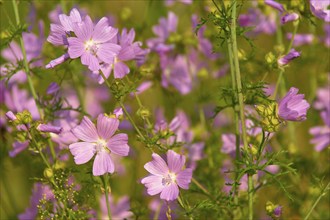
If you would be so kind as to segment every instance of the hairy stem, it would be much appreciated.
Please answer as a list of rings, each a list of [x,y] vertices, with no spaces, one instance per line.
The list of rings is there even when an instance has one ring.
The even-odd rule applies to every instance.
[[[110,187],[110,185],[108,185],[108,181],[109,179],[106,173],[105,176],[101,176],[104,184],[105,192],[105,197],[107,209],[107,211],[109,219],[109,220],[113,219],[110,217],[112,216],[111,213],[110,204],[109,200],[108,187]]]

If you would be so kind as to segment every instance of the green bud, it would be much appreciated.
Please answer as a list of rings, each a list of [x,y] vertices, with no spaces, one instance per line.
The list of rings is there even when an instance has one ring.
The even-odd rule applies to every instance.
[[[43,174],[46,178],[51,179],[54,175],[53,170],[50,168],[46,168],[43,173]]]
[[[238,56],[239,60],[246,60],[246,54],[244,50],[243,49],[239,49],[238,52]]]
[[[123,10],[122,10],[120,15],[122,20],[126,20],[131,17],[132,13],[131,9],[127,7],[124,7]]]
[[[145,118],[150,117],[150,112],[147,108],[143,107],[142,107],[137,111],[137,115],[144,119]]]
[[[266,202],[266,207],[265,208],[267,213],[270,215],[274,212],[275,207],[273,203],[269,201]]]
[[[256,110],[261,117],[262,119],[261,123],[264,130],[270,132],[276,132],[278,129],[281,123],[281,122],[277,113],[278,113],[278,104],[275,102],[271,102],[270,104],[266,105],[260,105],[256,107]]]
[[[16,117],[17,119],[15,123],[22,124],[28,124],[32,122],[32,116],[30,112],[26,110],[22,111],[24,112],[20,112],[16,114]]]
[[[266,61],[268,64],[272,64],[272,63],[276,62],[276,58],[274,54],[272,52],[268,52],[270,53],[267,53],[265,57]]]
[[[203,69],[199,70],[197,74],[199,78],[205,79],[208,78],[208,72],[206,68],[201,68]]]
[[[258,150],[257,147],[251,144],[250,143],[250,147],[249,150],[252,155],[255,156],[258,154]]]

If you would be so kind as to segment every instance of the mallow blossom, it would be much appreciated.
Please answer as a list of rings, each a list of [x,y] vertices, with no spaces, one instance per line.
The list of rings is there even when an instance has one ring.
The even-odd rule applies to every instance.
[[[298,94],[299,89],[292,87],[291,87],[288,93],[283,98],[279,103],[278,114],[279,115],[281,119],[288,121],[302,121],[306,120],[307,111],[310,107],[309,103],[304,99],[304,94]]]
[[[280,66],[284,66],[291,62],[293,60],[299,57],[300,57],[301,53],[295,50],[296,49],[291,49],[289,53],[286,55],[278,59],[278,65]]]
[[[130,205],[129,198],[128,196],[124,196],[120,198],[119,198],[117,202],[115,202],[111,195],[108,195],[108,197],[110,205],[111,215],[112,219],[128,219],[133,216],[133,214],[130,210]],[[105,195],[102,195],[100,199],[101,217],[103,220],[109,219],[108,216],[106,201],[106,199]]]
[[[96,156],[93,165],[93,175],[98,176],[102,175],[106,173],[113,173],[115,170],[115,166],[110,154],[116,154],[120,156],[127,156],[129,152],[128,139],[127,134],[119,133],[121,134],[115,134],[118,128],[119,124],[119,120],[115,118],[110,118],[104,115],[105,114],[100,114],[97,119],[97,126],[95,126],[89,118],[85,116],[82,121],[80,125],[72,129],[72,133],[80,140],[83,142],[77,142],[69,145],[69,148],[74,157],[75,164],[83,164],[88,162],[95,154]]]
[[[310,8],[313,14],[317,17],[324,20],[324,21],[329,22],[330,22],[330,11],[329,7],[330,5],[330,1],[326,0],[310,0]]]
[[[185,156],[178,154],[172,150],[169,150],[166,155],[167,156],[166,161],[160,156],[154,152],[152,155],[153,160],[145,164],[144,168],[152,174],[142,179],[140,183],[144,184],[147,189],[147,193],[150,195],[155,195],[160,193],[160,198],[167,201],[172,201],[178,198],[179,194],[179,187],[184,189],[188,189],[191,181],[192,175],[192,169],[188,168],[184,169],[185,161]]]

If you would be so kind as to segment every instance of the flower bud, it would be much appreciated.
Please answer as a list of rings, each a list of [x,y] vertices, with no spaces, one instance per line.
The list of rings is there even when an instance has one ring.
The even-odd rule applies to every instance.
[[[145,118],[150,117],[150,112],[147,108],[143,107],[142,107],[138,110],[137,114],[142,118]]]
[[[281,23],[284,24],[291,21],[295,21],[299,19],[299,15],[296,13],[292,13],[284,15],[281,19]]]
[[[32,116],[30,112],[26,110],[22,111],[24,112],[20,112],[16,114],[16,118],[17,118],[19,124],[28,124],[32,122]]]
[[[13,112],[12,111],[8,111],[6,114],[6,116],[9,120],[13,121],[17,119],[17,118]]]
[[[53,177],[54,174],[52,169],[50,168],[46,168],[43,173],[44,176],[49,179]]]
[[[286,55],[278,59],[278,65],[280,66],[284,66],[291,62],[294,59],[298,57],[300,57],[301,53],[295,50],[296,49],[291,49],[289,53]]]
[[[274,63],[276,60],[275,55],[271,52],[270,52],[266,54],[265,58],[267,63],[270,64]]]
[[[261,123],[264,130],[269,132],[273,132],[277,131],[281,122],[278,117],[277,112],[278,106],[276,102],[272,102],[268,105],[262,105],[256,106],[256,110],[261,117],[262,119]]]
[[[40,124],[37,126],[37,130],[41,131],[42,132],[49,132],[57,134],[61,133],[62,129],[62,127],[55,126],[44,124]]]
[[[45,68],[48,69],[53,68],[58,65],[64,62],[70,58],[70,57],[68,53],[65,53],[65,54],[51,61],[49,61],[51,62],[47,64]]]

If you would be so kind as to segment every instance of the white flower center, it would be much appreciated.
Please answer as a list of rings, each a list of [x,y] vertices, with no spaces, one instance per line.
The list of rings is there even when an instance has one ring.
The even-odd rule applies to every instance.
[[[98,153],[104,151],[109,151],[109,149],[107,147],[107,143],[106,141],[102,139],[98,139],[97,143],[96,141],[95,149],[96,153]]]
[[[169,185],[176,182],[176,174],[174,173],[169,172],[166,176],[163,176],[162,183],[164,185]]]
[[[91,54],[96,55],[98,48],[98,43],[92,39],[89,40],[84,43],[85,50],[91,53]]]

